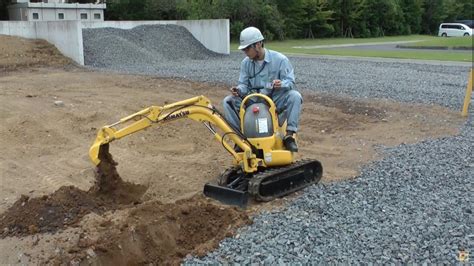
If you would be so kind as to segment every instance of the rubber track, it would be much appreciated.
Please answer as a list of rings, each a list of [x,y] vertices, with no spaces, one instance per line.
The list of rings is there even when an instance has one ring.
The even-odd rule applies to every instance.
[[[321,179],[322,173],[322,166],[320,171],[315,173],[315,174],[320,176],[315,176],[311,182],[304,183],[302,186],[296,187],[286,190],[279,191],[275,194],[271,196],[263,196],[259,194],[260,186],[261,182],[268,178],[272,176],[277,176],[286,172],[293,170],[295,170],[308,164],[315,163],[315,162],[321,165],[319,161],[308,159],[304,159],[287,166],[276,168],[271,168],[258,173],[253,175],[253,176],[249,182],[248,190],[250,195],[254,196],[256,200],[261,201],[270,201],[276,198],[284,196],[296,191],[300,190],[306,187],[316,183]]]

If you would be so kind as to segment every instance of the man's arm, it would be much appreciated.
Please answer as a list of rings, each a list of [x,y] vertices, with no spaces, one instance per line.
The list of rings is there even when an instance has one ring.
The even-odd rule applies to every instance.
[[[276,81],[276,86],[279,82],[281,84],[280,87],[283,88],[294,89],[295,87],[295,83],[294,70],[288,58],[285,57],[281,62],[279,72],[280,82]]]
[[[243,96],[247,95],[248,93],[249,76],[247,64],[245,58],[241,63],[239,81],[237,87],[237,88],[240,92],[240,95]]]

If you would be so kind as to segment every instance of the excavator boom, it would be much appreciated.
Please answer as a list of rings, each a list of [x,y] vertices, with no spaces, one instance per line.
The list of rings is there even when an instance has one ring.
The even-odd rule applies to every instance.
[[[189,118],[201,122],[207,122],[206,126],[211,130],[217,140],[221,142],[229,153],[234,157],[238,164],[242,164],[246,172],[253,172],[257,171],[257,167],[262,164],[260,159],[253,154],[251,145],[240,131],[233,129],[212,105],[209,99],[203,96],[197,96],[186,100],[163,106],[152,106],[121,119],[117,122],[107,126],[102,127],[99,131],[94,142],[89,151],[90,158],[95,165],[99,165],[100,161],[99,156],[100,150],[102,146],[111,142],[147,128],[154,125],[158,125],[184,118]],[[244,151],[241,155],[236,153],[228,142],[223,138],[224,134]],[[223,132],[222,136],[212,128],[212,124],[216,126]]]

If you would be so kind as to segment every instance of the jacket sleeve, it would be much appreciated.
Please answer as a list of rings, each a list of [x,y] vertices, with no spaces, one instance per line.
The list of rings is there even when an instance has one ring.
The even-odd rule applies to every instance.
[[[239,81],[238,82],[237,88],[239,89],[241,95],[243,96],[248,94],[248,84],[250,84],[250,80],[248,79],[250,78],[249,73],[248,65],[245,59],[241,62]]]
[[[282,88],[295,89],[295,79],[293,66],[291,64],[288,58],[284,57],[281,62],[279,70],[279,76],[282,83]]]

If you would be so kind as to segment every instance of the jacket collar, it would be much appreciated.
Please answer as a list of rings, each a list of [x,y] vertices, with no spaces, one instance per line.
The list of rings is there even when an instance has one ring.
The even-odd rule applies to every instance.
[[[265,53],[264,60],[266,63],[270,63],[271,61],[271,57],[270,53],[268,49],[264,48]],[[258,60],[251,60],[255,62],[256,61]]]

